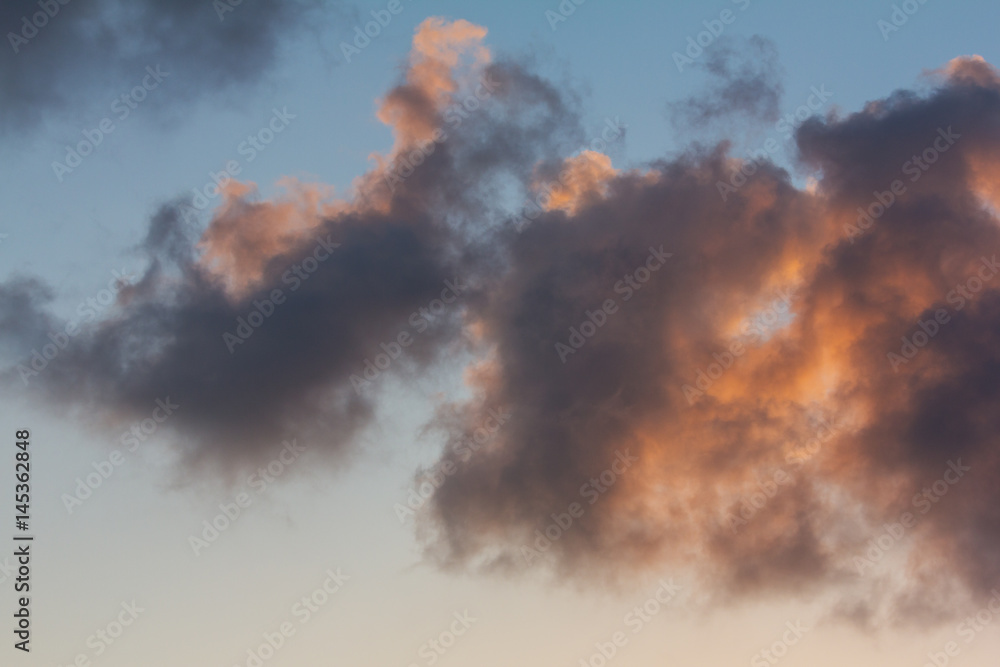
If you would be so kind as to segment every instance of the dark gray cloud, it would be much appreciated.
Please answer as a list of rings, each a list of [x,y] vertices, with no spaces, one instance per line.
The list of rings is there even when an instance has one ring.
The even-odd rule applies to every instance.
[[[56,327],[56,322],[42,311],[42,307],[53,299],[54,295],[52,289],[37,279],[20,277],[8,280],[0,286],[0,344],[4,345],[8,354],[15,354],[42,339]]]
[[[704,127],[725,119],[744,127],[748,122],[772,123],[779,118],[781,97],[783,93],[782,74],[777,50],[773,42],[760,36],[753,36],[747,39],[727,38],[713,46],[707,53],[703,62],[698,64],[709,76],[710,83],[706,90],[696,95],[669,105],[669,114],[675,127],[687,129]]]
[[[170,99],[177,104],[205,95],[218,95],[258,81],[276,61],[282,46],[312,39],[316,29],[336,30],[346,12],[340,2],[323,2],[319,0],[249,0],[232,6],[227,0],[142,0],[127,3],[123,0],[71,1],[65,4],[55,0],[13,0],[0,6],[0,29],[6,37],[0,53],[0,132],[10,133],[33,128],[52,113],[65,112],[128,92],[143,79],[147,65],[170,73]]]
[[[504,215],[492,189],[474,180],[475,173],[521,179],[531,172],[525,165],[550,158],[580,135],[578,120],[549,85],[509,63],[490,66],[489,77],[499,83],[487,109],[457,125],[437,118],[450,135],[391,195],[380,170],[367,175],[355,205],[319,216],[308,231],[294,229],[298,208],[309,197],[292,194],[287,202],[257,201],[249,191],[230,191],[202,236],[185,219],[189,201],[167,203],[152,218],[140,249],[149,267],[135,283],[122,290],[108,316],[82,324],[63,351],[46,363],[31,356],[51,342],[48,333],[64,331],[69,323],[47,313],[50,291],[39,282],[13,281],[2,286],[3,333],[21,357],[5,372],[6,381],[37,396],[76,407],[99,422],[146,416],[157,399],[169,398],[182,406],[170,420],[190,470],[222,474],[264,460],[282,439],[294,437],[334,456],[345,451],[354,435],[369,422],[387,376],[405,377],[441,358],[458,337],[466,296],[494,258],[468,241],[491,219],[498,225]],[[378,356],[395,351],[404,332],[409,343],[383,373]],[[205,243],[226,263],[221,274],[204,261]],[[377,379],[366,373],[366,361],[380,364]],[[275,290],[281,290],[281,303],[273,303]]]
[[[259,458],[282,439],[298,434],[337,450],[371,414],[371,401],[353,388],[350,375],[364,375],[364,360],[380,353],[379,343],[395,341],[400,331],[410,331],[414,341],[397,365],[427,363],[454,333],[453,315],[420,320],[426,330],[419,334],[407,323],[407,316],[439,296],[448,281],[459,277],[446,258],[447,232],[425,217],[388,215],[384,217],[348,218],[327,222],[296,247],[270,260],[260,288],[233,302],[218,281],[185,258],[171,256],[169,244],[150,244],[151,268],[114,317],[77,338],[37,376],[29,376],[29,384],[43,385],[56,399],[84,405],[93,411],[132,416],[148,412],[156,399],[168,397],[182,405],[174,422],[187,439],[190,462],[240,464]],[[157,225],[183,225],[175,208],[166,208],[157,215]],[[322,413],[337,427],[334,433],[315,433],[315,419]],[[225,332],[242,338],[238,317],[255,327],[244,342],[222,337]],[[273,290],[282,290],[281,304],[273,302]],[[308,260],[318,249],[322,261]]]
[[[453,407],[443,427],[452,435],[442,459],[460,462],[420,519],[428,555],[446,567],[512,573],[548,566],[565,575],[610,578],[671,565],[690,569],[723,598],[780,591],[801,594],[838,591],[837,612],[863,624],[948,618],[969,596],[981,599],[1000,578],[994,555],[1000,544],[1000,518],[994,480],[1000,471],[997,406],[1000,388],[1000,276],[994,259],[1000,251],[994,179],[1000,153],[1000,84],[990,66],[973,58],[954,62],[931,95],[897,94],[843,120],[811,120],[796,135],[802,161],[820,176],[814,191],[796,189],[783,171],[765,164],[723,202],[717,187],[741,167],[722,152],[698,152],[611,178],[604,197],[570,216],[560,209],[543,214],[520,234],[500,234],[493,245],[510,266],[470,300],[470,318],[483,333],[473,349],[489,361],[479,375],[476,401]],[[468,438],[496,405],[514,415],[474,456],[466,456]],[[614,291],[661,244],[673,257],[637,291]],[[600,495],[590,486],[626,449],[639,460]],[[765,332],[752,322],[788,289],[792,313]],[[858,227],[858,206],[867,208],[880,197],[888,207],[873,223]],[[575,501],[585,510],[569,529],[552,527]],[[915,520],[899,543],[883,526],[900,523],[908,512]],[[913,579],[899,588],[882,566],[907,567]],[[609,297],[618,310],[606,317],[593,315]],[[949,320],[936,327],[928,324],[942,309]],[[558,539],[538,537],[547,527]],[[811,442],[812,455],[796,453]]]

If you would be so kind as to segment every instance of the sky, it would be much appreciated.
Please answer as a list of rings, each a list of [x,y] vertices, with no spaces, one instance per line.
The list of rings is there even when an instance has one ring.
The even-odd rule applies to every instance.
[[[1000,516],[997,512],[1000,295],[999,262],[1000,71],[994,28],[1000,9],[987,2],[652,2],[212,1],[13,0],[0,8],[0,270],[0,428],[5,450],[0,496],[8,499],[0,561],[5,665],[426,666],[784,665],[880,667],[986,665],[1000,647]],[[30,653],[16,648],[15,458],[24,430],[30,443]]]

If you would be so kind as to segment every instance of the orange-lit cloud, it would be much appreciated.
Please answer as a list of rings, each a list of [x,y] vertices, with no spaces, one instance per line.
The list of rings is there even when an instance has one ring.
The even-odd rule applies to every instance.
[[[566,160],[560,171],[559,177],[554,183],[538,182],[532,186],[536,191],[547,185],[549,197],[543,204],[543,210],[562,210],[574,215],[583,206],[603,196],[607,192],[606,183],[617,174],[608,156],[591,150],[587,150]]]
[[[603,158],[569,160],[585,187],[554,187],[547,209],[571,216],[542,215],[504,250],[514,268],[475,304],[476,348],[493,355],[489,374],[475,375],[477,398],[465,408],[468,429],[481,422],[486,406],[507,405],[517,416],[497,434],[497,444],[469,461],[436,493],[422,528],[428,554],[445,565],[514,573],[540,567],[595,576],[672,566],[686,568],[722,595],[839,590],[838,611],[864,623],[941,616],[1000,577],[988,553],[1000,543],[1000,531],[990,479],[1000,472],[994,404],[1000,397],[1000,280],[992,259],[1000,250],[996,213],[980,205],[989,176],[1000,164],[1000,135],[991,119],[1000,109],[1000,85],[991,66],[972,58],[952,62],[941,85],[925,99],[900,97],[883,100],[846,119],[810,120],[797,134],[801,157],[817,176],[806,190],[795,189],[781,171],[765,167],[725,203],[713,188],[740,165],[721,153],[696,154],[661,167],[657,180],[611,170]],[[581,486],[600,474],[625,447],[642,461],[589,507],[581,498]],[[869,541],[909,510],[918,522],[882,562],[866,562]],[[666,268],[635,290],[621,287],[623,276],[637,276],[649,248],[661,245],[674,255]],[[746,325],[785,289],[792,292],[790,313],[765,334]],[[573,501],[584,502],[585,515],[553,541],[537,537]],[[938,481],[958,461],[974,467],[941,498],[921,499]],[[879,196],[887,204],[862,235],[845,232]],[[605,300],[614,299],[615,314],[600,315]],[[886,563],[908,568],[899,582]],[[444,456],[455,456],[463,436],[457,436]],[[561,357],[557,345],[580,347]],[[895,179],[906,187],[892,196]]]
[[[382,102],[377,113],[379,120],[393,128],[397,150],[431,140],[435,130],[441,125],[439,116],[459,86],[460,65],[464,65],[469,71],[478,72],[491,60],[490,51],[481,44],[487,33],[486,29],[463,20],[447,22],[439,18],[428,18],[417,27],[404,84],[391,91]]]
[[[259,287],[273,258],[283,256],[300,243],[302,238],[319,229],[326,218],[332,218],[348,209],[348,204],[335,200],[332,187],[300,183],[294,180],[288,180],[283,183],[285,192],[272,201],[253,201],[257,191],[254,185],[232,181],[221,188],[223,201],[214,212],[208,227],[202,236],[198,246],[202,252],[201,263],[206,270],[220,277],[233,297],[239,299]]]

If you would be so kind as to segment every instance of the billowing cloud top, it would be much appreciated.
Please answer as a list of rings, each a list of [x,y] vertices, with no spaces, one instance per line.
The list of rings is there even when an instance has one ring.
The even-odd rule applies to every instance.
[[[416,519],[427,556],[443,566],[509,574],[548,566],[568,577],[681,566],[725,596],[764,592],[837,593],[833,608],[865,624],[926,617],[987,594],[1000,580],[1000,497],[997,492],[1000,379],[1000,236],[994,173],[1000,163],[1000,78],[982,58],[959,58],[933,74],[928,93],[898,92],[853,114],[807,120],[796,133],[798,158],[815,180],[804,189],[773,164],[734,159],[722,143],[634,169],[617,169],[598,151],[573,152],[585,135],[569,95],[520,66],[491,56],[479,26],[431,19],[419,26],[403,80],[379,103],[378,117],[395,131],[395,147],[340,200],[322,186],[289,182],[284,197],[261,202],[250,185],[232,183],[201,240],[186,239],[180,204],[165,206],[149,226],[149,271],[124,291],[113,316],[85,327],[40,371],[26,362],[10,366],[6,377],[60,401],[107,415],[142,415],[167,394],[183,406],[173,422],[189,462],[226,471],[254,462],[281,438],[298,437],[335,456],[371,418],[382,386],[373,378],[446,362],[458,346],[477,359],[465,374],[474,399],[441,407],[432,424],[448,435],[441,462],[456,466]],[[39,350],[57,321],[41,308],[49,292],[24,278],[1,288],[2,329],[13,347]],[[520,214],[511,189],[541,202]],[[400,352],[386,369],[366,362]],[[333,431],[314,427],[321,412]]]

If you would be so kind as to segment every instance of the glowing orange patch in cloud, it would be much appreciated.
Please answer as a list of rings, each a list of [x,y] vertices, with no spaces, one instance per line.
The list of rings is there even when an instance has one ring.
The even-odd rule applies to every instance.
[[[223,281],[230,297],[238,299],[255,289],[268,274],[267,269],[271,260],[290,251],[311,231],[319,227],[325,218],[332,217],[347,209],[347,203],[333,199],[333,187],[300,183],[291,178],[279,182],[286,191],[273,201],[252,201],[256,188],[255,184],[232,181],[221,188],[223,200],[198,244],[202,254],[200,261],[203,268]]]
[[[544,210],[562,210],[574,215],[583,206],[606,195],[608,182],[619,173],[613,168],[609,156],[588,149],[578,155],[565,160],[558,179],[550,184],[549,197],[543,206]],[[541,189],[544,184],[536,182],[535,189]]]
[[[410,63],[405,76],[406,85],[394,89],[382,103],[377,113],[379,120],[393,128],[396,141],[395,150],[431,140],[438,125],[438,115],[444,108],[459,85],[455,72],[464,58],[471,59],[470,69],[476,72],[491,61],[490,51],[481,44],[487,33],[486,28],[461,20],[449,22],[437,17],[426,19],[417,28],[410,56]]]

